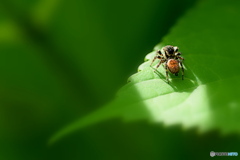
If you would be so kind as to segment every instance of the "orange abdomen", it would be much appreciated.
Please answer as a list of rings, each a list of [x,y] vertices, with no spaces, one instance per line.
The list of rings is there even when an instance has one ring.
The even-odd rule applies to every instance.
[[[173,59],[169,59],[167,63],[168,70],[172,73],[174,74],[179,72],[180,67],[179,66],[179,62],[177,60]]]

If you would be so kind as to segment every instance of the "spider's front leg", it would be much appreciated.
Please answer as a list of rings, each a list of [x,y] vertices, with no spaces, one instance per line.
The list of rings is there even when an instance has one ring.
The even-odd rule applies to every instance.
[[[158,57],[158,54],[157,56],[155,56],[150,65],[151,67],[153,63]]]
[[[151,67],[153,63],[158,57],[158,59],[162,59],[161,55],[162,57],[162,54],[160,50],[157,50],[156,53],[157,54],[152,61],[150,65]]]
[[[177,54],[177,59],[179,59],[183,61],[185,59],[179,55],[181,55],[181,54],[179,51]]]
[[[158,59],[161,59],[157,66],[156,65],[155,72],[161,64],[165,62],[165,60],[161,58]]]
[[[160,59],[160,61],[156,67],[155,70],[156,71],[159,66],[164,62],[165,62],[163,58],[159,56],[155,56],[157,57],[154,57],[154,61],[156,58]],[[150,67],[152,65],[151,63]],[[152,63],[153,63],[153,62],[152,61]]]

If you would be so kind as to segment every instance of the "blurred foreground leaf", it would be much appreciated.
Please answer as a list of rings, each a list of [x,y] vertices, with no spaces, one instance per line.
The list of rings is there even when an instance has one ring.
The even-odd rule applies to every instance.
[[[214,1],[202,1],[186,14],[163,40],[161,44],[156,46],[154,50],[161,48],[161,46],[170,44],[179,46],[185,60],[184,64],[186,69],[185,78],[183,82],[180,77],[171,76],[171,81],[169,85],[165,81],[165,72],[161,66],[158,74],[154,73],[153,69],[149,67],[150,61],[143,63],[139,68],[140,72],[128,78],[130,82],[119,91],[116,98],[110,103],[91,114],[70,125],[59,132],[51,138],[50,143],[57,141],[60,138],[78,129],[112,118],[121,117],[127,121],[146,119],[153,122],[162,122],[166,125],[180,124],[185,128],[194,127],[198,128],[201,132],[214,129],[218,129],[222,133],[239,133],[240,129],[239,125],[240,119],[240,102],[238,94],[240,87],[239,77],[240,78],[238,58],[240,58],[237,46],[238,46],[240,34],[240,22],[236,21],[240,12],[240,2],[232,0],[225,2]],[[151,60],[155,53],[153,52],[146,56],[146,60]]]

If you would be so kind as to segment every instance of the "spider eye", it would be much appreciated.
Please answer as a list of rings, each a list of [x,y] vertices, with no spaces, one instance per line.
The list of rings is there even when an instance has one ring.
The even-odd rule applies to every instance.
[[[174,47],[174,52],[177,52],[179,48],[178,47]]]
[[[172,48],[167,48],[169,49],[165,52],[169,55],[175,54],[174,53],[174,49]]]

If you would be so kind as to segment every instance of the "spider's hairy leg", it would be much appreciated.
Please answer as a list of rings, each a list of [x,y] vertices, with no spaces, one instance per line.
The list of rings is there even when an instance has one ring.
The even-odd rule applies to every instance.
[[[166,77],[166,80],[168,84],[169,82],[168,73],[167,62],[165,64]]]
[[[152,61],[150,65],[151,67],[153,63],[157,58],[160,59],[161,59],[161,56],[162,54],[160,50],[157,50],[156,53],[157,54]]]
[[[184,58],[180,56],[179,56],[177,56],[177,58],[182,60],[183,62]]]
[[[160,58],[161,60],[156,67],[156,69],[165,61]]]
[[[158,57],[158,55],[156,55],[152,61],[150,65],[151,67],[153,63]]]
[[[182,80],[184,80],[184,68],[181,61],[180,63],[179,61],[180,66],[182,70]]]

